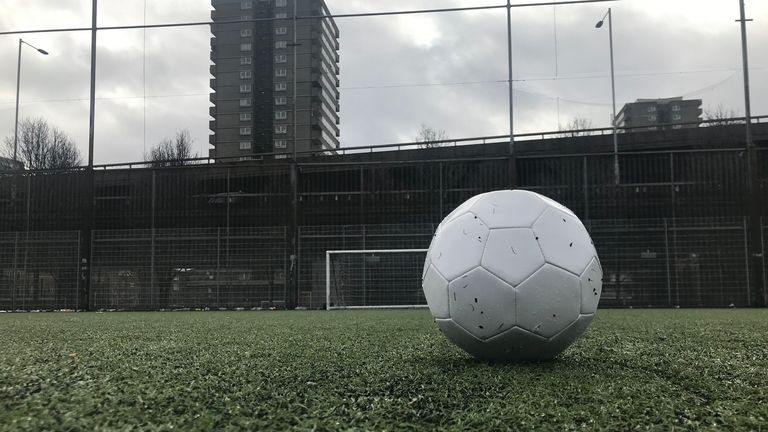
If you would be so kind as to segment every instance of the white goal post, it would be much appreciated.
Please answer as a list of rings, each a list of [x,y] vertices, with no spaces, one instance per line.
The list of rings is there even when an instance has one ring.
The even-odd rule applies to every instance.
[[[385,249],[381,250],[326,250],[325,274],[326,278],[326,309],[359,309],[426,308],[427,304],[422,291],[421,282],[423,267],[428,249]]]

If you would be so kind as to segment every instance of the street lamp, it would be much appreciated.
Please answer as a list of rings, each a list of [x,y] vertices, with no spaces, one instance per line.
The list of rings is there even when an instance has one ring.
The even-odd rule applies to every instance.
[[[620,174],[618,154],[618,143],[616,117],[616,100],[615,83],[614,60],[613,38],[612,21],[612,11],[610,7],[607,12],[601,20],[594,26],[598,29],[602,28],[607,17],[608,20],[609,30],[610,54],[611,76],[612,100],[612,120],[614,153],[614,170],[615,184],[620,184]]]
[[[17,66],[17,91],[16,96],[15,119],[14,139],[14,143],[13,160],[18,161],[17,157],[18,137],[18,126],[19,122],[18,118],[19,112],[19,105],[20,83],[21,61],[22,45],[25,44],[31,47],[40,53],[44,55],[50,55],[47,51],[36,47],[21,39],[19,39],[18,63]]]

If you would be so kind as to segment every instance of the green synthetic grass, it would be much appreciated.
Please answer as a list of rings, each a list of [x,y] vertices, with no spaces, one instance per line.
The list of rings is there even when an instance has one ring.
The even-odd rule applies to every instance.
[[[537,364],[493,365],[477,362],[449,343],[424,311],[151,313],[79,314],[0,314],[0,430],[409,430],[598,430],[768,430],[768,310],[602,310],[579,341],[555,361]]]

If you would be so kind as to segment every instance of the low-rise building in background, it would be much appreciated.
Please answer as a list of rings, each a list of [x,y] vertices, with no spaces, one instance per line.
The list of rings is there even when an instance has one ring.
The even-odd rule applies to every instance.
[[[619,128],[641,128],[633,131],[649,130],[692,128],[698,127],[702,120],[702,99],[687,100],[680,97],[661,99],[639,99],[633,103],[625,104],[617,116],[616,123]]]

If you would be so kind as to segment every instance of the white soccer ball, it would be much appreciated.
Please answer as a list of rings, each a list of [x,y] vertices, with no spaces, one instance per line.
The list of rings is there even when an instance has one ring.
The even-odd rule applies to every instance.
[[[466,201],[444,219],[437,229],[426,258],[423,275],[423,289],[431,312],[442,332],[454,343],[477,358],[495,362],[551,359],[564,350],[584,332],[596,312],[602,288],[602,269],[595,248],[585,227],[573,212],[553,200],[532,192],[520,190],[505,190],[478,195]]]

